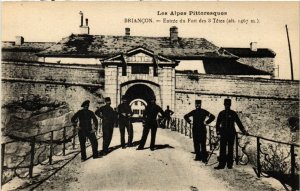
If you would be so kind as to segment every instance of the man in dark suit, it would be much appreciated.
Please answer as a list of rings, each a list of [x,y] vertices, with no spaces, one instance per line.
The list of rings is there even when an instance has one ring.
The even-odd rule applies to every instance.
[[[131,123],[131,119],[130,119],[133,114],[131,108],[127,102],[127,98],[124,96],[122,96],[121,101],[122,99],[122,103],[117,107],[119,125],[121,140],[121,145],[124,150],[126,148],[125,143],[125,128],[127,129],[128,135],[128,142],[127,146],[130,147],[132,146],[133,134],[133,128]]]
[[[184,116],[184,119],[189,123],[191,123],[190,117],[193,117],[193,126],[192,130],[193,134],[193,138],[195,154],[196,154],[195,160],[198,161],[202,160],[204,163],[207,162],[207,158],[208,156],[206,148],[206,140],[207,138],[206,133],[207,135],[206,125],[207,125],[212,122],[215,118],[215,116],[207,111],[207,110],[201,108],[201,100],[195,100],[195,105],[196,109],[190,112]],[[204,120],[208,117],[206,121]]]
[[[169,109],[169,106],[167,106],[167,110],[166,108],[165,112],[164,127],[165,128],[169,128],[169,124],[171,119],[171,116],[175,113],[173,111]]]
[[[106,105],[101,107],[95,111],[95,114],[102,119],[102,126],[103,138],[103,155],[105,155],[108,153],[108,149],[112,138],[114,125],[115,124],[116,116],[115,116],[116,114],[114,110],[110,105],[111,105],[111,99],[108,97],[106,97],[105,100]]]
[[[142,137],[140,143],[140,144],[137,149],[137,150],[141,150],[144,149],[144,146],[146,142],[148,134],[151,128],[151,139],[150,148],[152,152],[155,148],[155,143],[157,128],[158,128],[157,117],[158,113],[160,113],[164,118],[164,112],[160,106],[159,106],[155,103],[156,99],[155,97],[152,97],[149,104],[146,107],[144,111],[143,116],[144,125]]]
[[[95,133],[98,127],[98,121],[94,113],[88,109],[89,107],[90,102],[91,101],[87,100],[82,103],[83,104],[80,106],[84,108],[75,113],[75,115],[70,119],[74,126],[77,126],[78,119],[79,121],[78,135],[80,144],[81,152],[81,161],[85,161],[87,157],[86,154],[86,144],[85,146],[86,141],[86,137],[90,140],[92,148],[93,156],[93,158],[98,158],[98,142]],[[92,128],[92,123],[93,121],[94,128]]]
[[[239,128],[245,135],[249,135],[242,124],[236,112],[230,109],[231,105],[231,100],[229,99],[225,99],[224,102],[225,110],[221,111],[218,116],[216,126],[217,135],[220,135],[220,149],[219,162],[218,166],[215,167],[215,169],[224,169],[227,162],[227,167],[228,169],[232,169],[233,163],[233,152],[234,142],[236,135],[235,123],[237,124]],[[226,150],[228,147],[228,151],[226,155]]]

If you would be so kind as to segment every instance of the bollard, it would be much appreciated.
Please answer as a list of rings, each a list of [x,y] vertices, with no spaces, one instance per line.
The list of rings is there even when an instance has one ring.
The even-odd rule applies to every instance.
[[[181,119],[181,134],[183,134],[183,119]]]
[[[32,178],[33,176],[34,159],[35,151],[34,152],[35,148],[35,137],[33,137],[31,143],[31,149],[30,153],[31,157],[30,160],[29,173],[29,177]]]
[[[238,142],[239,138],[237,133],[236,136],[236,141],[235,139],[236,143],[236,149],[235,147],[236,151],[236,165],[240,164],[239,163],[239,157],[238,153],[239,155],[238,151],[238,147],[239,141]]]
[[[260,156],[260,139],[261,138],[257,137],[257,174],[258,178],[260,178],[261,172]]]
[[[3,174],[4,170],[3,169],[4,165],[4,161],[5,149],[5,144],[1,144],[1,185],[3,185]]]
[[[66,127],[63,127],[63,156],[65,156],[66,144],[65,146],[66,138]]]
[[[77,127],[73,126],[73,138],[72,147],[74,151],[75,147],[75,145],[76,141],[75,143],[76,139],[75,141],[76,135],[76,128]]]
[[[172,122],[170,128],[170,129],[172,132],[175,126],[174,120],[176,119],[172,118]]]
[[[174,131],[176,128],[176,118],[173,118],[173,125],[171,130]]]
[[[51,133],[50,136],[50,151],[49,162],[50,166],[52,163],[53,149],[53,131],[49,132]]]

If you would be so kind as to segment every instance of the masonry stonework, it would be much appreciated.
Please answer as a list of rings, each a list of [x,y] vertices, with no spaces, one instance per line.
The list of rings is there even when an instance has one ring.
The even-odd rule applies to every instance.
[[[142,88],[146,89],[150,88],[149,93],[153,91],[153,93],[156,98],[158,106],[159,104],[162,108],[166,108],[168,104],[173,111],[175,105],[174,103],[175,95],[173,90],[175,89],[175,81],[174,79],[176,62],[160,56],[154,55],[151,51],[141,48],[137,48],[127,52],[126,57],[122,54],[105,60],[101,63],[104,65],[105,75],[105,96],[111,97],[112,103],[112,107],[116,107],[121,101],[121,96],[130,94],[127,90],[136,85],[141,85],[139,90],[134,88],[136,94],[143,92]],[[147,102],[152,95],[138,97],[134,96],[127,98],[131,101],[135,99],[142,99]]]
[[[103,98],[99,97],[103,92],[103,90],[98,90],[97,95],[91,92],[84,86],[77,86],[56,84],[36,83],[21,82],[21,81],[17,82],[11,81],[2,81],[2,105],[16,101],[25,95],[30,95],[28,94],[37,95],[41,95],[46,96],[50,98],[58,100],[62,102],[66,102],[69,106],[71,110],[75,111],[81,108],[82,102],[88,99],[92,102],[90,108],[94,111],[98,105],[99,106],[98,102],[103,101]]]
[[[284,141],[291,141],[291,134],[288,119],[291,117],[297,117],[299,113],[299,82],[295,82],[280,80],[267,80],[235,78],[226,77],[199,76],[199,82],[191,80],[185,75],[176,75],[176,102],[175,113],[176,117],[182,118],[184,114],[194,109],[194,99],[202,99],[202,107],[217,116],[220,111],[224,109],[223,103],[225,98],[229,98],[232,99],[232,109],[236,111],[240,117],[244,125],[248,128],[250,133],[256,135],[260,135],[267,138]]]
[[[205,75],[183,74],[176,74],[176,91],[181,91],[199,92],[203,94],[221,95],[244,96],[250,96],[258,98],[284,98],[299,99],[299,81],[280,80],[262,79],[255,78],[239,77],[219,75]],[[189,79],[189,75],[198,78],[198,81]]]
[[[53,64],[40,63],[8,62],[3,61],[1,65],[2,75],[2,79],[32,79],[36,81],[47,80],[45,81],[59,82],[82,83],[90,84],[103,85],[104,81],[103,76],[104,71],[101,67],[92,65],[88,66],[75,65]]]
[[[153,69],[150,70],[151,75],[139,74],[130,74],[131,68],[127,68],[128,76],[122,76],[122,69],[115,66],[107,67],[105,71],[105,84],[103,84],[104,78],[104,69],[87,66],[80,66],[51,65],[35,63],[14,63],[4,62],[2,65],[2,103],[5,104],[14,101],[27,94],[44,95],[68,103],[73,111],[80,109],[80,105],[86,98],[91,100],[91,109],[94,110],[103,100],[103,96],[109,96],[115,98],[111,101],[116,105],[120,99],[120,96],[126,93],[129,88],[137,84],[142,84],[152,89],[157,98],[157,103],[164,108],[169,105],[171,109],[175,111],[175,116],[182,118],[184,114],[194,108],[194,99],[203,99],[203,107],[216,115],[224,108],[223,103],[224,98],[231,98],[233,102],[232,109],[237,111],[246,127],[253,133],[260,134],[274,138],[280,135],[280,139],[290,138],[289,133],[289,126],[287,121],[289,117],[297,117],[299,112],[299,82],[295,81],[260,79],[216,75],[175,74],[174,68],[159,68],[158,72],[158,76],[153,76]],[[190,75],[194,75],[192,79]]]

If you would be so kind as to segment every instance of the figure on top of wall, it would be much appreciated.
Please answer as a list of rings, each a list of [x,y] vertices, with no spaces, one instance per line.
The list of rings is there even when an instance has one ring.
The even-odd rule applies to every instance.
[[[207,162],[208,152],[207,154],[206,145],[206,140],[207,138],[206,133],[207,135],[206,125],[210,124],[215,118],[215,116],[206,110],[201,108],[202,101],[200,100],[195,100],[195,106],[197,108],[193,110],[184,116],[184,119],[189,123],[191,123],[190,117],[193,117],[193,125],[192,129],[193,135],[194,150],[196,155],[195,160],[197,161],[201,161],[201,160],[205,163]],[[206,121],[204,120],[208,117]]]
[[[221,136],[220,137],[220,149],[219,162],[218,166],[215,167],[215,169],[224,169],[227,162],[227,167],[228,169],[232,169],[233,163],[233,152],[234,142],[236,135],[235,123],[236,123],[243,134],[248,135],[250,134],[245,130],[245,129],[240,120],[236,112],[230,109],[231,105],[231,99],[225,99],[224,102],[225,110],[221,111],[218,116],[216,126],[217,135]],[[226,152],[227,147],[228,148],[228,152],[226,154]]]

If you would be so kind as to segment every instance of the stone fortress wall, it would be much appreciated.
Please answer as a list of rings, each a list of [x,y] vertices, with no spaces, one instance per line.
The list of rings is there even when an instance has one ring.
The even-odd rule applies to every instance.
[[[203,108],[209,111],[217,117],[218,113],[225,108],[223,104],[225,98],[232,98],[232,109],[236,111],[240,117],[244,125],[248,129],[251,134],[258,135],[268,138],[284,141],[291,141],[290,130],[288,119],[291,117],[298,117],[299,113],[299,81],[276,80],[264,79],[258,79],[224,76],[197,75],[197,77],[193,76],[193,78],[186,74],[176,74],[176,104],[175,109],[176,113],[176,117],[182,118],[184,114],[194,109],[194,99],[202,99],[202,108]]]
[[[232,98],[232,109],[237,111],[245,125],[251,132],[275,138],[290,131],[289,126],[287,121],[289,117],[297,117],[299,112],[299,81],[260,79],[246,78],[229,76],[207,75],[198,75],[191,78],[190,74],[181,74],[177,73],[175,86],[175,116],[181,118],[186,113],[194,108],[194,99],[203,99],[203,107],[217,116],[220,111],[224,109],[223,102],[224,98]],[[104,72],[101,66],[87,66],[55,64],[27,63],[15,63],[3,62],[2,67],[2,105],[19,99],[22,95],[29,94],[46,95],[56,100],[66,101],[72,110],[80,109],[80,103],[86,99],[91,99],[91,109],[94,110],[98,106],[97,102],[102,101],[104,88]]]

